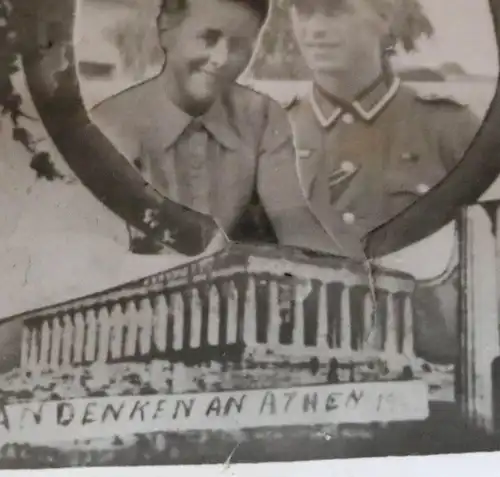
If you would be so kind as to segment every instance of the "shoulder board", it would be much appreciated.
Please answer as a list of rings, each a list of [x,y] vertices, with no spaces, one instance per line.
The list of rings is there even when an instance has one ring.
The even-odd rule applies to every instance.
[[[293,96],[284,100],[280,100],[279,102],[282,107],[286,110],[289,110],[298,103],[299,98],[298,95],[293,95]]]
[[[467,107],[467,104],[454,97],[450,95],[441,94],[433,93],[417,93],[416,96],[417,100],[424,103],[440,105],[447,105],[459,107]]]

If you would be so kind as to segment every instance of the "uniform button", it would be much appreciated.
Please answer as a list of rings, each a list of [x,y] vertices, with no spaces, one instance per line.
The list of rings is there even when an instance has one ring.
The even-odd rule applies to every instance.
[[[297,152],[299,158],[303,159],[307,159],[311,156],[312,152],[311,150],[302,149],[298,149]]]
[[[404,161],[412,161],[414,162],[418,160],[418,155],[412,152],[404,152],[401,156]]]
[[[427,194],[430,190],[430,187],[426,184],[425,184],[422,183],[417,185],[416,189],[418,193],[418,194],[423,195]]]
[[[352,162],[348,161],[343,161],[341,164],[341,170],[347,173],[352,173],[356,171],[356,167]]]
[[[353,124],[354,122],[354,118],[352,114],[348,113],[347,113],[342,116],[342,121],[346,124]]]
[[[342,216],[344,222],[351,225],[355,223],[356,218],[354,214],[350,212],[345,212]]]

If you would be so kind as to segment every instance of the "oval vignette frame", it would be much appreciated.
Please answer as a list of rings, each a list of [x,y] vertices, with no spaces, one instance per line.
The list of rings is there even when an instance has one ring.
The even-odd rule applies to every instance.
[[[163,197],[149,184],[141,178],[129,161],[125,159],[91,120],[83,104],[76,70],[73,37],[78,0],[15,0],[12,15],[19,38],[23,66],[29,91],[43,123],[61,155],[83,184],[106,206],[124,220],[146,233],[151,233],[151,227],[145,219],[151,209],[159,212],[158,237],[168,236],[168,245],[182,253],[193,256],[203,252],[218,229],[213,218],[196,212]],[[368,234],[365,241],[367,255],[373,257],[385,255],[403,248],[431,234],[454,218],[459,207],[473,203],[486,191],[500,173],[500,161],[495,157],[500,151],[500,140],[497,129],[500,124],[500,90],[497,78],[497,87],[488,111],[477,134],[461,161],[447,177],[426,195],[385,224]],[[50,39],[51,48],[62,48],[67,61],[63,68],[57,65],[48,66],[42,62],[47,50],[41,39],[41,32],[46,31],[50,16],[58,14],[60,30],[57,37]],[[500,0],[489,0],[490,10],[494,28],[498,53],[500,61]],[[58,121],[63,116],[65,121]]]
[[[478,131],[461,160],[445,179],[432,188],[429,192],[396,216],[368,234],[365,240],[365,250],[368,257],[377,257],[386,255],[411,245],[417,241],[424,239],[457,217],[457,212],[460,207],[471,205],[480,198],[495,181],[500,173],[500,161],[496,157],[500,152],[500,137],[497,130],[500,125],[500,78],[497,77],[496,89],[486,114]],[[500,0],[488,0],[494,28],[498,59],[500,63]],[[425,217],[424,223],[421,218]]]
[[[126,222],[179,252],[193,257],[204,251],[219,228],[213,218],[199,213],[165,198],[141,177],[129,162],[90,119],[82,99],[76,66],[73,36],[79,0],[15,0],[9,21],[15,29],[28,90],[44,126],[62,157],[85,187],[108,208]],[[58,51],[63,60],[56,62],[43,60],[54,50]]]

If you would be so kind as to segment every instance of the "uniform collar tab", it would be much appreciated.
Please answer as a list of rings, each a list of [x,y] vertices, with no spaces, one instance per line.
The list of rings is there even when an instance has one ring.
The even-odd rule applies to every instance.
[[[376,81],[358,95],[358,97],[351,103],[337,99],[330,95],[328,97],[313,86],[310,91],[309,95],[312,108],[317,119],[324,128],[328,128],[343,114],[347,112],[352,112],[366,122],[370,121],[380,114],[396,95],[399,89],[401,82],[400,78],[393,75],[389,81],[385,76],[380,76]],[[334,108],[330,116],[326,117],[318,103],[318,99],[330,102]]]
[[[399,89],[401,82],[400,78],[394,76],[390,82],[383,81],[378,83],[375,88],[366,93],[353,102],[352,106],[358,115],[364,120],[368,122],[372,120],[381,113],[395,96]]]

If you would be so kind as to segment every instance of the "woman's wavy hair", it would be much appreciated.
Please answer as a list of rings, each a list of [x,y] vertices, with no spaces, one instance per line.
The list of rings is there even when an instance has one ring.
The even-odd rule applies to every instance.
[[[161,0],[159,16],[165,15],[177,17],[177,21],[182,21],[182,20],[188,12],[191,0]],[[223,0],[232,3],[240,4],[247,7],[253,11],[258,15],[261,25],[263,25],[267,18],[270,7],[270,0]],[[210,0],[201,0],[206,1]]]

